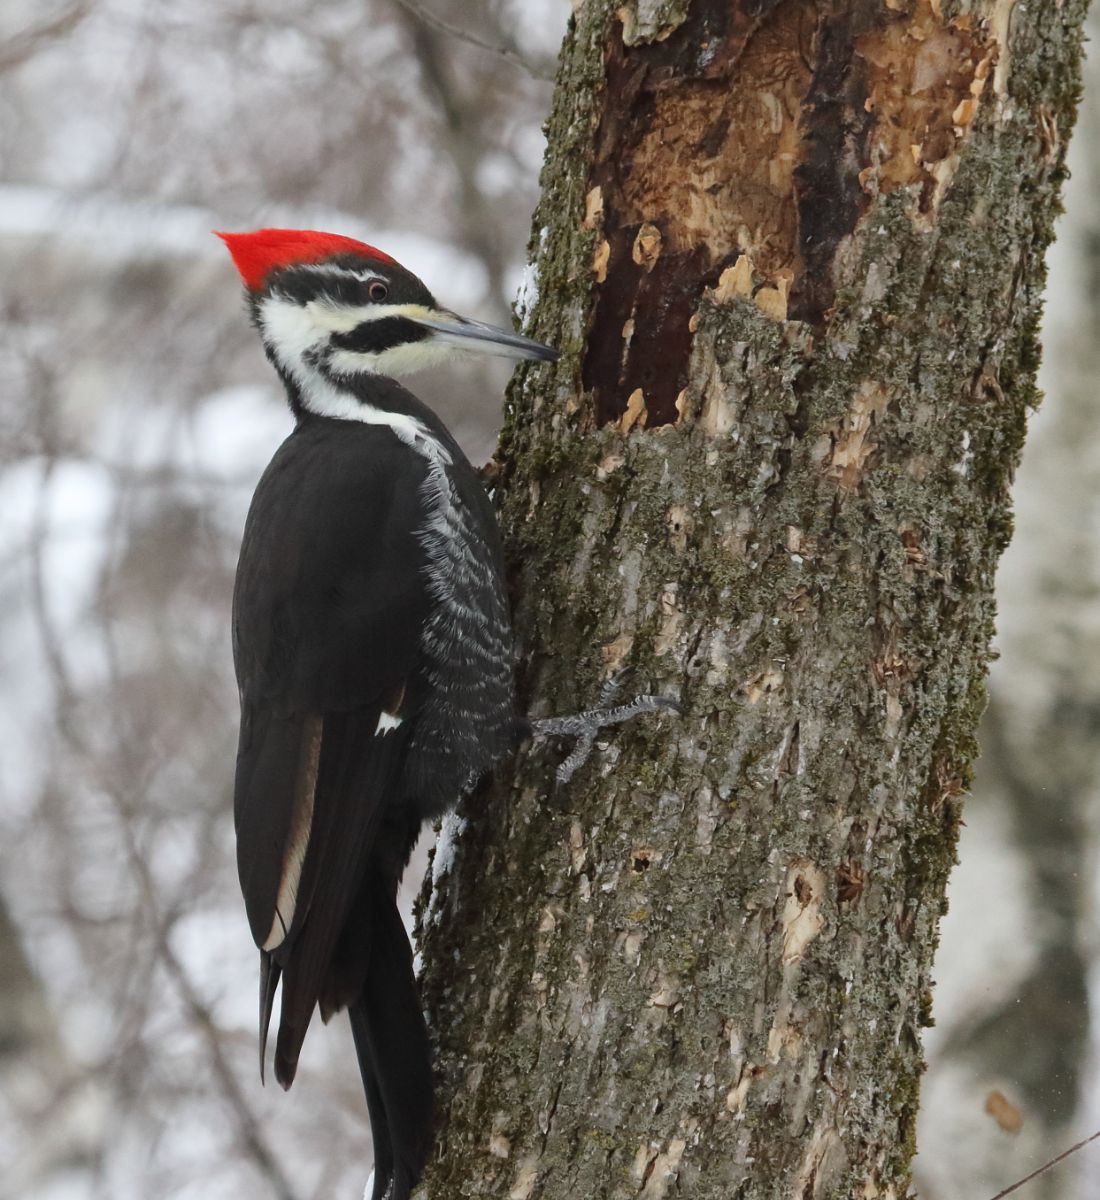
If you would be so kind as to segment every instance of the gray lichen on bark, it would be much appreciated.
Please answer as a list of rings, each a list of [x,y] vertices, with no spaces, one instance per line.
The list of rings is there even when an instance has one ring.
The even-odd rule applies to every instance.
[[[627,44],[631,11],[593,0],[579,8],[563,50],[533,250],[539,289],[527,328],[566,351],[557,368],[526,371],[511,388],[500,456],[524,700],[537,713],[586,706],[607,674],[624,666],[688,707],[684,720],[644,721],[620,731],[567,789],[554,790],[550,756],[534,750],[460,811],[467,823],[421,923],[425,995],[438,1044],[445,1124],[425,1194],[526,1197],[824,1197],[904,1195],[930,1000],[929,968],[971,762],[993,622],[992,575],[1011,528],[1007,493],[1035,393],[1037,305],[1065,143],[1072,123],[1082,3],[1043,3],[1014,18],[1003,0],[969,9],[916,0],[898,6],[696,2],[657,40]]]

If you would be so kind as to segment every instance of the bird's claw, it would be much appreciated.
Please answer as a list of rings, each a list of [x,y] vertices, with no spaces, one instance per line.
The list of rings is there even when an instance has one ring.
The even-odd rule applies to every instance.
[[[622,671],[608,678],[600,692],[600,708],[563,716],[532,720],[530,724],[532,737],[569,736],[576,739],[573,749],[557,768],[556,777],[558,784],[566,784],[590,756],[598,733],[604,728],[624,722],[644,713],[666,709],[682,714],[683,710],[679,702],[667,697],[649,694],[638,695],[625,705],[611,706],[629,672]]]

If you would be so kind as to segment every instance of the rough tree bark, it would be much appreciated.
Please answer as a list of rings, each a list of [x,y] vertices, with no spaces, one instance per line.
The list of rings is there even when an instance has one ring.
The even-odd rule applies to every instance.
[[[449,821],[420,914],[425,996],[438,1043],[443,1129],[425,1195],[511,1197],[891,1197],[905,1194],[931,994],[930,965],[972,759],[993,621],[992,573],[1011,530],[1008,491],[1035,393],[1036,325],[1044,261],[1075,104],[1083,1],[820,0],[589,0],[578,8],[563,50],[532,252],[538,293],[526,326],[565,351],[558,368],[527,370],[511,390],[499,460],[526,699],[538,713],[591,704],[605,675],[623,666],[687,705],[683,720],[641,721],[618,732],[568,787],[553,786],[553,755],[538,747]]]

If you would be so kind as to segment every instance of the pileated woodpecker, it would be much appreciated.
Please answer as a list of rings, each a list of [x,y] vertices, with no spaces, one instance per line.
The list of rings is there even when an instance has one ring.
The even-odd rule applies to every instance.
[[[296,424],[258,483],[246,524],[233,597],[233,648],[242,711],[234,798],[238,867],[250,926],[261,956],[260,1067],[263,1076],[267,1031],[280,978],[283,996],[273,1065],[278,1082],[289,1088],[311,1016],[348,1008],[371,1121],[376,1158],[373,1200],[406,1200],[430,1153],[433,1092],[429,1045],[414,979],[412,953],[396,904],[397,887],[422,823],[444,811],[530,734],[573,733],[589,746],[596,728],[670,702],[648,696],[609,712],[531,722],[515,714],[512,641],[496,516],[474,470],[439,417],[394,379],[463,349],[522,359],[555,360],[558,352],[532,339],[463,318],[440,307],[422,282],[381,251],[348,237],[317,232],[264,229],[222,235],[244,283],[252,320],[284,385]]]

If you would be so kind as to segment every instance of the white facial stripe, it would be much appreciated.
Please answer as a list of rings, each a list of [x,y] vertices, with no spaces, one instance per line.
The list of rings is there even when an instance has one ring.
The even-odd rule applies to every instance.
[[[414,320],[430,316],[432,311],[425,306],[414,304],[394,305],[373,304],[358,306],[342,306],[326,300],[313,300],[304,305],[305,310],[313,319],[318,328],[337,333],[348,333],[364,323],[393,317]]]
[[[423,341],[399,344],[382,351],[364,352],[342,349],[333,351],[328,358],[328,365],[333,374],[340,376],[349,376],[364,373],[378,374],[396,378],[405,376],[435,365],[448,361],[458,353],[455,347],[434,339],[427,339]]]
[[[339,386],[310,359],[319,356],[328,345],[329,331],[318,328],[311,315],[301,305],[274,295],[264,299],[260,306],[260,321],[265,342],[271,347],[279,363],[298,385],[303,405],[316,415],[389,427],[400,439],[433,461],[450,462],[450,455],[413,416],[385,411],[366,403]],[[407,349],[415,352],[424,342],[373,355],[339,352],[329,357],[330,369],[335,375],[368,372],[390,375],[401,370],[400,352]],[[350,356],[338,364],[331,361],[339,355]]]
[[[293,922],[302,870],[310,839],[322,739],[323,719],[319,716],[308,719],[303,734],[299,771],[291,826],[287,843],[273,921],[269,934],[262,948],[266,951],[274,950],[283,942]]]
[[[301,363],[308,352],[317,350],[327,342],[329,332],[320,326],[304,306],[274,294],[262,300],[259,311],[260,323],[265,341],[273,347],[281,364],[291,371],[296,372],[296,364]]]
[[[389,278],[375,270],[362,268],[358,269],[333,263],[320,262],[299,264],[297,269],[301,271],[323,275],[339,276],[365,282],[376,280],[386,283],[390,282]]]
[[[396,317],[415,319],[429,314],[430,310],[420,305],[376,305],[342,309],[324,302],[312,301],[303,306],[273,294],[261,301],[260,318],[265,338],[274,349],[279,361],[301,386],[304,399],[314,411],[321,411],[313,403],[317,380],[324,381],[322,374],[307,362],[307,356],[320,354],[328,346],[330,334],[350,332],[365,321]],[[421,341],[401,344],[383,351],[367,352],[339,349],[325,355],[325,365],[333,375],[344,376],[367,373],[399,377],[449,360],[460,347],[434,336]],[[347,416],[345,411],[335,412],[325,408],[326,415]]]

